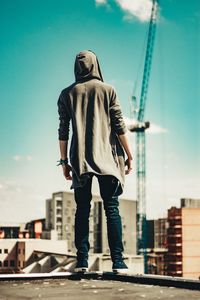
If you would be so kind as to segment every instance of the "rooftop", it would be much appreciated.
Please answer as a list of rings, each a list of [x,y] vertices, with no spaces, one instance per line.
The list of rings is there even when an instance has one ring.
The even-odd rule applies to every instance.
[[[164,300],[175,299],[177,300],[200,299],[200,289],[196,290],[184,289],[184,287],[192,288],[191,284],[197,283],[196,288],[199,288],[199,281],[191,280],[187,280],[169,277],[163,278],[165,276],[125,275],[127,276],[114,275],[111,273],[90,273],[81,275],[66,273],[48,274],[42,273],[44,274],[1,275],[0,280],[0,300],[9,299],[15,300],[16,299],[53,299],[58,300],[62,299],[77,300],[102,299],[102,297],[106,297],[106,299],[133,299],[135,300],[145,298],[149,300],[154,300],[159,299]],[[173,281],[175,286],[179,286],[182,288],[177,288],[173,287]]]

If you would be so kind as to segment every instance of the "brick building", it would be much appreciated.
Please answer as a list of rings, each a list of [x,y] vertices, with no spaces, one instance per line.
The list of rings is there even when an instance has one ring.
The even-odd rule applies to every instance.
[[[167,236],[167,241],[168,251],[166,265],[166,275],[178,276],[182,277],[191,278],[199,278],[200,274],[200,204],[200,200],[191,201],[192,199],[187,200],[182,198],[181,203],[181,208],[172,207],[168,211],[168,220],[169,226]]]

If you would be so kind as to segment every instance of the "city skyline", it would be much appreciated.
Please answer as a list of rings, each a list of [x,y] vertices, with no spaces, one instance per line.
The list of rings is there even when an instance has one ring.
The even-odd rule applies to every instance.
[[[107,0],[66,1],[62,0],[57,1],[53,0],[43,2],[22,0],[18,2],[1,3],[1,29],[2,43],[0,48],[1,60],[0,82],[2,97],[0,115],[1,120],[0,177],[0,220],[5,221],[22,221],[43,217],[45,213],[44,203],[54,191],[69,191],[71,183],[64,180],[61,168],[55,165],[59,157],[58,137],[57,133],[58,125],[57,100],[62,89],[74,82],[73,67],[75,56],[82,49],[92,49],[98,56],[105,81],[111,84],[116,88],[121,104],[126,123],[130,124],[130,100],[136,79],[138,78],[137,95],[139,97],[144,59],[144,44],[151,4],[150,0],[137,1]],[[157,28],[145,117],[152,125],[147,135],[147,217],[152,218],[166,216],[166,209],[179,204],[179,198],[200,198],[200,169],[200,153],[199,87],[200,13],[200,4],[198,0],[182,1],[181,6],[178,0],[160,1],[160,15]],[[136,199],[135,168],[133,174],[126,176],[126,183],[123,198]],[[135,155],[134,135],[129,133],[131,144]],[[94,183],[93,192],[98,193],[97,183]],[[136,163],[134,157],[134,169]]]

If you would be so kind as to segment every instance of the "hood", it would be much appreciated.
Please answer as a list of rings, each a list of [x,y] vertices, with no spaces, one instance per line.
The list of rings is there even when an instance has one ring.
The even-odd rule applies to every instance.
[[[103,79],[100,68],[98,60],[96,56],[92,51],[88,50],[84,51],[82,51],[76,56],[74,68],[75,78],[76,82],[90,79],[95,78],[100,80],[103,81]]]

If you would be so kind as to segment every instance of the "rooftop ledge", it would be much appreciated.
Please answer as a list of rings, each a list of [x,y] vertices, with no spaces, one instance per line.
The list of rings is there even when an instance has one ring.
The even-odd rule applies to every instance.
[[[167,287],[173,287],[181,289],[198,290],[200,291],[200,280],[195,280],[177,277],[165,276],[156,275],[136,274],[131,274],[123,275],[115,274],[111,272],[91,272],[81,273],[59,272],[51,273],[41,273],[19,274],[0,274],[0,290],[2,285],[2,281],[6,282],[13,281],[17,282],[30,281],[41,281],[53,279],[57,279],[80,280],[95,280],[118,281],[128,283],[134,283],[144,285],[149,285]]]

